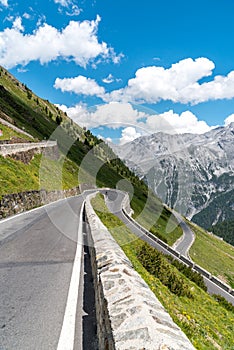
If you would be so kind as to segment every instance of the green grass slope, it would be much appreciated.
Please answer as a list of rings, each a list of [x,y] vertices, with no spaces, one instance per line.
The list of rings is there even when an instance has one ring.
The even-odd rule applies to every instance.
[[[196,284],[188,278],[175,267],[169,265],[168,260],[165,256],[161,254],[159,259],[157,252],[157,261],[152,260],[153,255],[152,248],[132,234],[126,226],[123,226],[122,222],[115,216],[109,212],[104,203],[103,199],[98,196],[91,202],[97,214],[131,261],[135,270],[139,273],[149,286],[174,320],[181,328],[192,342],[196,349],[203,350],[211,350],[220,349],[233,350],[234,314],[233,307],[226,308],[213,297],[212,297]],[[160,260],[161,269],[166,268],[166,272],[162,275],[158,274],[159,269],[154,273],[146,267],[148,258],[148,264],[152,267],[159,265]],[[173,275],[173,283],[175,286],[177,280],[177,291],[167,284],[167,277]],[[139,259],[143,250],[144,252],[143,259]]]
[[[160,201],[148,190],[147,186],[132,173],[105,143],[93,136],[89,130],[84,130],[77,125],[55,106],[49,102],[38,97],[26,86],[17,80],[5,69],[1,67],[0,72],[0,116],[6,119],[20,128],[25,130],[38,140],[49,139],[57,140],[61,156],[59,161],[53,161],[41,156],[37,156],[27,165],[9,158],[0,157],[0,195],[27,190],[45,188],[49,190],[73,187],[83,183],[89,186],[108,187],[121,189],[131,193],[131,205],[134,211],[135,218],[149,229],[156,235],[171,244],[181,236],[182,232],[170,211],[164,207]],[[4,127],[4,133],[6,138],[18,136],[18,134]]]
[[[201,266],[220,279],[234,288],[234,247],[224,241],[213,235],[208,233],[198,226],[191,223],[189,223],[192,229],[196,236],[195,241],[190,250],[190,256],[193,261]]]

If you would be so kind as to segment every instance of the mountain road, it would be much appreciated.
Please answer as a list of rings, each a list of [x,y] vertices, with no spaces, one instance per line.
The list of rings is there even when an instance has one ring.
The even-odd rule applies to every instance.
[[[194,233],[187,224],[184,220],[182,216],[178,213],[174,211],[173,210],[173,214],[176,218],[179,224],[183,231],[183,235],[182,238],[177,241],[173,246],[174,249],[181,254],[187,257],[189,257],[189,250],[193,243],[195,239],[195,235]]]
[[[184,263],[183,254],[180,259],[178,256],[178,252],[171,248],[168,251],[168,247],[164,242],[160,242],[160,240],[155,237],[145,229],[142,230],[139,226],[135,221],[130,219],[123,211],[121,206],[121,202],[124,198],[124,194],[120,192],[116,193],[116,191],[110,190],[106,196],[106,202],[108,207],[110,211],[116,215],[135,235],[145,241],[158,250],[167,255],[171,255],[175,258]],[[219,281],[210,274],[206,272],[197,265],[196,266],[196,270],[200,272],[203,276],[204,281],[207,287],[208,293],[213,294],[217,294],[223,296],[226,300],[234,305],[234,296],[227,291],[220,285]],[[190,245],[194,235],[189,233],[190,237],[187,242],[188,242],[188,246],[184,245],[184,251],[188,251]],[[188,227],[186,223],[183,224],[186,229]],[[187,259],[188,260],[192,263],[191,260]],[[206,275],[210,275],[207,277]],[[177,254],[173,253],[176,252]]]
[[[0,221],[0,350],[30,350],[34,349],[59,350],[77,350],[82,348],[95,349],[95,326],[93,318],[86,333],[85,341],[87,346],[85,348],[82,330],[84,319],[88,317],[88,311],[84,307],[84,275],[87,281],[87,274],[84,270],[84,266],[82,234],[82,223],[80,219],[81,208],[84,200],[83,195],[56,202],[46,206]]]

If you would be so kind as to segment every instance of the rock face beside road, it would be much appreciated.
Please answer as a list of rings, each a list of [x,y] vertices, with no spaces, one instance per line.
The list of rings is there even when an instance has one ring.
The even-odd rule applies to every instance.
[[[8,217],[40,206],[52,202],[68,197],[73,196],[80,194],[80,190],[79,187],[77,187],[67,190],[57,190],[53,191],[39,190],[27,191],[23,192],[4,195],[0,201],[0,219]]]
[[[100,349],[114,349],[121,350],[128,349],[137,350],[141,349],[150,350],[155,349],[186,350],[195,349],[185,335],[173,321],[145,282],[133,268],[129,260],[103,224],[96,215],[91,205],[89,200],[87,200],[86,207],[86,213],[91,230],[89,237],[89,243],[96,296],[97,329]]]

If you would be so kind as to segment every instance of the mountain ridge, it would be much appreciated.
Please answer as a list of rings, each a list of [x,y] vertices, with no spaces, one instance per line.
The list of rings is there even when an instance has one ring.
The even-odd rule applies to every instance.
[[[233,157],[234,141],[234,122],[224,127],[217,127],[201,135],[195,134],[178,134],[172,135],[161,132],[150,135],[142,136],[132,141],[121,146],[112,146],[114,150],[123,161],[141,178],[145,181],[161,200],[169,206],[174,208],[184,215],[207,228],[216,223],[234,216],[233,208],[234,204],[233,194],[234,186],[234,161]],[[212,219],[206,223],[204,219],[200,220],[203,210],[207,212],[211,207]],[[231,198],[225,209],[225,194],[231,193]],[[222,199],[222,204],[219,208],[213,204],[218,198]]]

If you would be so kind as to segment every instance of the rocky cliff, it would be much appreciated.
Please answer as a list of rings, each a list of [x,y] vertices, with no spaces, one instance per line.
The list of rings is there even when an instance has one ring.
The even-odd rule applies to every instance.
[[[227,126],[214,129],[202,135],[192,134],[170,135],[162,133],[158,133],[147,136],[140,137],[131,142],[121,146],[114,146],[115,151],[137,175],[144,179],[160,198],[168,205],[175,208],[181,213],[203,226],[210,227],[211,225],[234,217],[234,122]]]

